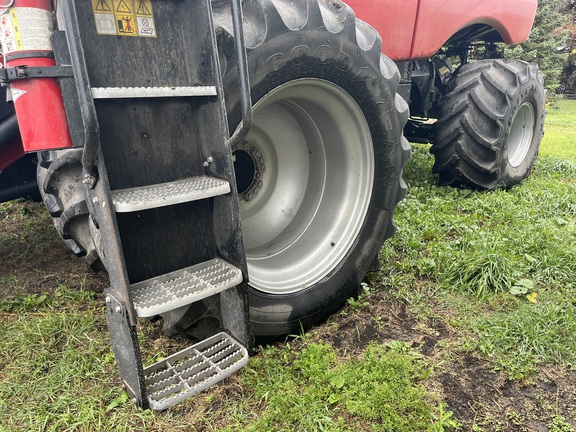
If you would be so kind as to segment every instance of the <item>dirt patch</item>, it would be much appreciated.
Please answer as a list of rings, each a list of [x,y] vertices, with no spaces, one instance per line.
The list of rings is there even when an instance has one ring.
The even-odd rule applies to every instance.
[[[563,417],[567,423],[576,429],[576,380],[573,373],[559,369],[544,368],[530,383],[509,380],[504,375],[491,371],[485,360],[477,358],[470,354],[445,366],[444,371],[437,378],[443,387],[443,399],[447,406],[464,425],[471,427],[475,425],[488,430],[515,431],[549,431],[556,418]]]
[[[344,358],[359,354],[370,342],[385,343],[396,341],[403,342],[419,353],[428,358],[433,370],[431,377],[422,382],[437,405],[440,401],[445,404],[445,410],[451,411],[464,430],[519,432],[517,431],[534,431],[541,432],[570,430],[558,428],[567,424],[576,430],[576,373],[557,367],[545,367],[530,383],[510,380],[505,374],[494,371],[489,359],[470,353],[461,353],[459,349],[464,342],[463,336],[440,319],[421,320],[410,310],[410,306],[396,299],[383,288],[371,297],[369,305],[354,311],[348,306],[331,318],[327,324],[317,327],[311,331],[312,339],[331,344],[339,355]],[[433,316],[450,316],[449,312],[439,307],[431,312]],[[551,428],[555,421],[559,421],[555,429]]]
[[[28,201],[5,203],[0,208],[0,298],[6,298],[18,294],[30,294],[53,293],[61,284],[73,289],[81,287],[100,294],[107,285],[107,281],[90,270],[84,260],[75,256],[66,246],[53,227],[51,219],[42,204]]]

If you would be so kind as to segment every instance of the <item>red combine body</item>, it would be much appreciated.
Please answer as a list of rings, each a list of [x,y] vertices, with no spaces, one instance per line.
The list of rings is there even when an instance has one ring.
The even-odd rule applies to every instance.
[[[397,61],[432,57],[453,36],[466,29],[479,25],[496,30],[503,43],[511,45],[524,42],[530,34],[537,6],[537,0],[485,1],[478,0],[465,2],[457,0],[444,1],[428,0],[377,0],[371,1],[351,0],[347,2],[354,10],[357,17],[365,21],[375,28],[383,38],[382,52],[393,60]]]
[[[52,0],[16,0],[0,4],[1,45],[5,63],[0,70],[0,202],[39,193],[66,245],[98,271],[106,271],[111,282],[105,301],[109,333],[123,383],[135,404],[156,409],[167,408],[233,373],[247,362],[252,343],[298,332],[325,319],[355,293],[367,272],[378,270],[378,255],[384,241],[394,234],[393,213],[407,191],[401,172],[410,155],[410,142],[430,143],[440,184],[485,190],[512,187],[529,176],[543,133],[546,94],[537,64],[498,58],[498,43],[513,44],[527,40],[537,7],[536,0],[309,0]],[[142,362],[136,324],[140,318],[161,316],[167,335],[181,333],[199,342],[145,369]],[[485,58],[475,62],[470,54],[483,46]]]

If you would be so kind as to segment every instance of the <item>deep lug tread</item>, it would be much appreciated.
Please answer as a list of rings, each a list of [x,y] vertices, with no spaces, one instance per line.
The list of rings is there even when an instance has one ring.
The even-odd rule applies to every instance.
[[[472,139],[482,146],[487,148],[491,148],[495,147],[499,140],[500,135],[499,133],[494,136],[488,136],[488,134],[496,132],[494,130],[490,130],[484,131],[479,129],[483,126],[480,124],[479,126],[477,115],[482,116],[485,114],[480,111],[472,114],[467,113],[461,116],[460,122],[462,126]]]
[[[96,271],[100,271],[104,268],[98,257],[88,226],[89,214],[81,180],[82,174],[82,167],[81,162],[82,150],[78,149],[50,152],[49,160],[51,164],[38,166],[38,181],[42,198],[52,217],[53,223],[57,231],[63,239],[66,245],[78,256],[85,256],[88,263]]]

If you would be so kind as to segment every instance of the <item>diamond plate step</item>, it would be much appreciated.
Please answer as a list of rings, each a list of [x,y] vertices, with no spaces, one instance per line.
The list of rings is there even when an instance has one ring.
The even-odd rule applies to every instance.
[[[163,410],[180,402],[222,380],[243,367],[248,362],[248,353],[245,347],[239,343],[226,333],[219,333],[144,369],[145,380],[148,398],[151,408],[157,410]]]
[[[241,283],[243,279],[241,270],[234,266],[217,258],[212,260],[202,263],[131,285],[132,300],[138,317],[150,317],[204,299]]]
[[[170,182],[120,190],[112,191],[112,198],[116,212],[132,212],[183,203],[212,197],[226,194],[230,192],[230,185],[227,181],[206,176],[201,176]]]

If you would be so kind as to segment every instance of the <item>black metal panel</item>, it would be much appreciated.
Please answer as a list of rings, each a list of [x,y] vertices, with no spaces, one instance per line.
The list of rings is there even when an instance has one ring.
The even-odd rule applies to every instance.
[[[134,283],[217,257],[222,257],[246,272],[246,267],[234,181],[230,147],[226,143],[229,136],[225,108],[221,96],[200,97],[99,99],[94,101],[98,119],[99,139],[102,156],[97,165],[104,167],[111,191],[168,182],[194,176],[207,175],[230,180],[232,193],[211,199],[130,214],[116,214],[121,250],[129,281]],[[81,50],[91,87],[167,87],[209,85],[216,86],[218,95],[222,95],[209,0],[168,0],[152,2],[157,37],[107,36],[96,34],[91,0],[74,1],[78,25],[74,30],[81,38]]]
[[[209,260],[215,257],[213,226],[213,212],[210,199],[133,213],[116,213],[130,282],[134,283]]]
[[[90,79],[92,87],[129,87],[213,85],[213,70],[210,19],[207,2],[172,0],[152,1],[157,37],[138,37],[97,35],[91,0],[76,1],[80,27]]]
[[[168,99],[123,100],[106,100],[98,101],[97,106],[101,137],[101,144],[112,190],[166,182],[203,174],[203,164],[204,157],[201,145],[204,122],[198,119],[198,113],[203,107],[214,103],[205,98],[180,98]]]

